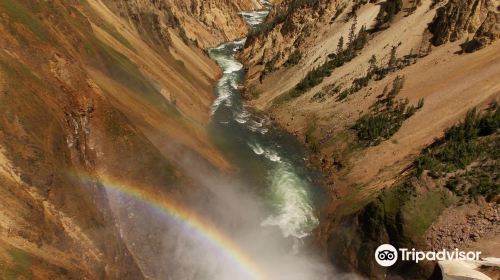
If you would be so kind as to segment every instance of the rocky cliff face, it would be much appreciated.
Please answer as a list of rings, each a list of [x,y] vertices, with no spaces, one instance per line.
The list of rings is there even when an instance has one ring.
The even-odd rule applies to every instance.
[[[462,1],[449,1],[437,10],[436,16],[429,28],[433,35],[432,41],[434,45],[441,45],[447,42],[453,42],[464,37],[471,37],[472,42],[468,42],[464,47],[468,51],[476,50],[484,47],[497,39],[500,35],[499,29],[500,21],[499,17],[500,11],[498,10],[499,2],[495,0]]]
[[[464,51],[469,53],[480,49],[485,47],[500,38],[500,13],[493,11],[489,11],[485,19],[478,30],[476,32],[472,40],[465,43],[462,47]]]
[[[140,31],[148,35],[154,44],[164,44],[170,41],[168,33],[173,29],[181,33],[183,40],[192,40],[201,48],[213,47],[222,42],[244,37],[247,32],[247,26],[238,14],[239,11],[250,10],[261,8],[260,2],[256,0],[247,1],[241,0],[233,1],[211,0],[202,2],[198,0],[180,1],[143,1],[134,0],[130,1],[105,1],[106,5],[111,8],[114,12],[133,24]]]
[[[344,1],[328,1],[324,0],[316,1],[307,1],[285,0],[276,3],[268,19],[263,31],[259,32],[248,39],[247,46],[241,55],[242,60],[247,61],[248,68],[248,78],[250,82],[258,79],[262,79],[266,74],[285,65],[293,53],[297,53],[313,45],[315,40],[320,34],[314,32],[318,26],[327,26],[335,20],[335,15],[340,13],[344,8],[348,4]]]
[[[193,186],[179,165],[186,153],[217,169],[228,170],[228,165],[209,140],[206,129],[212,97],[213,82],[219,74],[217,66],[192,41],[203,47],[215,45],[229,38],[239,37],[247,30],[237,15],[238,9],[259,7],[257,2],[239,1],[191,1],[49,1],[1,0],[0,6],[0,142],[0,279],[141,279],[155,276],[155,272],[144,260],[143,252],[132,247],[129,241],[137,237],[122,229],[122,218],[111,208],[118,203],[108,196],[104,178],[119,178],[124,185],[140,182],[158,196],[172,196],[171,191],[177,186]]]

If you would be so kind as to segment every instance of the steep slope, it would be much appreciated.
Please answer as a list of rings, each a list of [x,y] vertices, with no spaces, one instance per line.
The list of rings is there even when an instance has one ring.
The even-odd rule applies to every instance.
[[[389,242],[400,245],[392,234],[389,239],[384,233],[391,228],[411,224],[398,220],[387,220],[385,225],[381,223],[371,224],[369,203],[381,201],[381,210],[392,201],[379,198],[383,189],[396,189],[417,168],[412,164],[422,150],[444,134],[445,129],[460,121],[472,107],[484,108],[500,97],[500,86],[496,78],[500,73],[500,58],[498,54],[498,3],[494,1],[353,1],[290,1],[281,2],[269,20],[268,26],[250,40],[241,56],[248,71],[247,94],[248,103],[266,112],[309,147],[311,163],[321,169],[328,178],[333,202],[325,210],[325,217],[317,233],[333,262],[346,269],[380,277],[387,272],[373,263],[373,245]],[[443,205],[426,205],[436,213],[431,214],[413,210],[411,218],[429,215],[431,220],[423,223],[423,233],[431,233],[430,224],[437,219],[444,209],[455,204]],[[425,269],[396,268],[391,273],[407,273],[405,277],[427,277],[435,267],[431,264]],[[424,248],[432,247],[430,240],[412,239],[416,231],[399,232],[400,238],[411,241],[403,244]],[[433,190],[434,183],[425,181],[414,186],[417,205],[426,199],[427,190]],[[473,243],[486,251],[490,246],[483,242],[489,237],[480,237]],[[374,235],[366,234],[365,228],[371,226]],[[477,202],[471,201],[468,205],[473,208]]]
[[[205,10],[200,1],[180,1],[174,5],[159,1],[33,1],[1,0],[0,5],[0,92],[0,189],[2,193],[0,215],[0,278],[67,279],[140,279],[155,275],[142,259],[142,252],[130,246],[129,239],[135,237],[120,228],[124,225],[121,216],[112,209],[119,202],[108,196],[107,186],[101,183],[106,178],[118,178],[125,184],[139,183],[156,196],[179,197],[196,185],[184,171],[181,160],[187,154],[221,170],[228,170],[229,166],[210,141],[206,131],[214,81],[219,74],[217,67],[192,40],[204,47],[214,45],[229,38],[237,38],[247,31],[237,14],[239,8],[259,8],[258,3],[245,1],[230,3],[226,1],[211,1],[210,10]],[[228,14],[235,24],[221,24],[222,13]],[[181,24],[194,25],[184,30]],[[161,233],[151,229],[151,236]],[[201,14],[205,19],[197,21]],[[191,9],[200,11],[195,15]]]

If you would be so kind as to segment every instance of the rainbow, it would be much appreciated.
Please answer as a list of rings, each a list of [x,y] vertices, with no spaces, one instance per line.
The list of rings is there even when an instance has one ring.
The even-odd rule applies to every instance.
[[[106,188],[142,202],[157,210],[178,222],[184,225],[204,241],[218,249],[220,253],[234,262],[242,272],[250,277],[250,279],[265,279],[264,274],[250,257],[234,242],[211,224],[205,221],[195,213],[177,202],[164,196],[160,196],[147,191],[147,188],[134,187],[121,182],[117,179],[106,176],[93,177],[88,175],[80,174],[72,176],[88,182],[99,183]]]

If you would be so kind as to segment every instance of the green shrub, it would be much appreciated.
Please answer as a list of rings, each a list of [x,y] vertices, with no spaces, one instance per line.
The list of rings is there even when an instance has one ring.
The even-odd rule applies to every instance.
[[[411,117],[418,109],[412,105],[409,105],[408,99],[395,101],[395,97],[398,95],[404,84],[404,78],[399,76],[393,81],[392,90],[388,93],[385,98],[380,98],[372,107],[373,111],[364,115],[354,124],[353,128],[356,132],[359,140],[366,146],[378,145],[382,141],[388,139],[398,131],[405,120]],[[362,85],[367,81],[362,79],[358,84]],[[423,103],[423,100],[418,104]]]
[[[496,182],[489,177],[484,177],[480,178],[478,183],[477,184],[473,184],[471,188],[468,189],[468,193],[471,197],[476,198],[480,196],[483,196],[487,198],[487,199],[491,197],[496,196],[500,194],[500,185],[497,180],[497,182]]]
[[[284,66],[287,67],[294,66],[298,64],[302,58],[302,54],[299,50],[295,50],[289,57],[287,61],[285,62]]]
[[[433,146],[425,149],[421,156],[416,159],[417,173],[420,174],[425,170],[429,170],[435,173],[448,172],[464,168],[474,161],[486,156],[496,159],[498,147],[498,138],[491,141],[484,141],[480,138],[497,133],[500,128],[500,107],[494,104],[484,115],[479,115],[475,109],[472,110],[467,113],[464,121],[450,128],[445,132],[445,136]]]
[[[317,93],[311,98],[310,102],[315,102],[313,101],[321,102],[325,101],[326,97],[330,97],[333,96],[341,91],[341,86],[335,84],[331,84],[322,88],[322,90]]]

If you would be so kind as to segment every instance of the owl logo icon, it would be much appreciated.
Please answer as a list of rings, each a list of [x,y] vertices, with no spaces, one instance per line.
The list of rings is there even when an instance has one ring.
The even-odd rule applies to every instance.
[[[379,265],[383,266],[384,267],[389,267],[395,264],[398,259],[398,256],[397,251],[395,247],[389,244],[384,244],[379,246],[375,252],[375,259]]]

